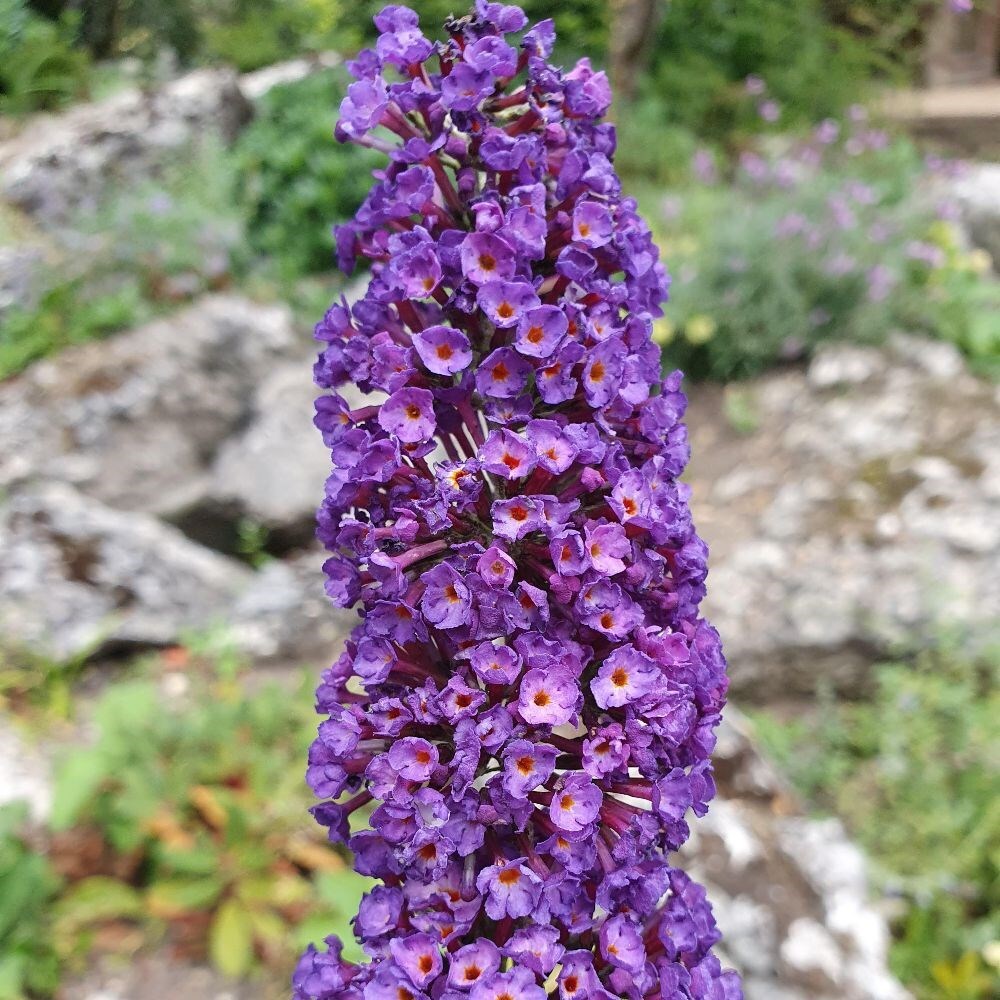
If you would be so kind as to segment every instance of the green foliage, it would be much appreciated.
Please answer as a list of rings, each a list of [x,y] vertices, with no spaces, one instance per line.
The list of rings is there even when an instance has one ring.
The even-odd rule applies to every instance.
[[[20,806],[5,806],[0,809],[0,965],[0,1000],[17,1000],[29,996],[50,996],[58,983],[58,960],[52,945],[47,908],[57,888],[57,880],[43,857],[29,846],[18,832],[26,820],[26,810]]]
[[[244,560],[257,570],[268,562],[270,558],[267,552],[267,544],[270,532],[267,526],[248,518],[243,518],[238,523],[236,527],[237,532],[236,551]]]
[[[228,664],[208,677],[199,672],[199,661],[180,649],[173,654],[173,666],[183,668],[191,686],[184,698],[165,704],[161,688],[153,680],[128,680],[108,689],[93,712],[100,735],[96,745],[67,756],[57,771],[53,829],[94,829],[130,874],[119,880],[96,875],[74,885],[56,907],[55,920],[62,937],[72,940],[102,920],[139,921],[148,934],[170,933],[203,919],[207,957],[226,975],[243,976],[266,964],[287,969],[305,927],[343,930],[365,884],[316,830],[304,830],[302,818],[310,802],[300,771],[314,724],[306,689],[294,693],[274,686],[248,693],[242,673]]]
[[[205,291],[225,287],[245,265],[244,208],[232,200],[233,170],[231,158],[218,139],[202,141],[162,169],[159,176],[119,188],[108,202],[73,224],[90,238],[101,267],[112,274],[132,274],[149,302],[169,304],[187,300]]]
[[[343,74],[330,71],[318,73],[296,83],[274,88],[263,101],[258,118],[241,135],[235,151],[237,162],[237,199],[246,206],[248,214],[248,239],[252,249],[273,259],[284,276],[292,276],[331,269],[333,248],[331,225],[351,217],[371,187],[371,171],[385,165],[384,155],[350,145],[338,145],[331,136],[337,105],[344,86]]]
[[[87,91],[89,62],[85,54],[73,48],[76,25],[73,18],[65,17],[57,23],[31,14],[23,0],[0,0],[0,114],[21,114],[36,110],[57,108],[72,99],[82,97]]]
[[[758,733],[776,760],[815,807],[837,812],[870,853],[882,886],[907,900],[906,910],[897,923],[892,959],[894,970],[922,999],[983,1000],[998,994],[1000,979],[990,969],[1000,932],[1000,779],[996,765],[1000,748],[995,721],[1000,717],[1000,645],[969,651],[948,640],[920,654],[914,663],[890,663],[877,668],[875,697],[869,702],[843,705],[821,697],[818,719],[783,721],[760,712],[755,717]]]
[[[0,380],[16,373],[31,362],[63,348],[96,339],[141,323],[206,291],[226,287],[244,266],[244,233],[242,208],[231,200],[232,176],[228,154],[216,143],[207,142],[186,154],[185,161],[166,166],[160,179],[119,188],[109,203],[73,220],[69,226],[87,241],[87,252],[54,267],[41,282],[44,289],[34,307],[10,309],[0,320]]]
[[[201,8],[202,58],[208,61],[220,61],[232,64],[243,71],[249,71],[302,53],[339,47],[340,38],[335,29],[344,4],[341,0],[216,0],[209,2],[202,1]]]
[[[125,281],[112,291],[99,291],[89,286],[83,277],[60,282],[44,293],[36,307],[29,310],[18,309],[9,311],[0,321],[0,380],[13,375],[33,361],[65,347],[101,337],[136,323],[147,315],[138,286],[132,281]]]
[[[647,95],[659,101],[663,123],[681,125],[701,137],[727,140],[738,134],[759,130],[761,120],[743,99],[745,78],[754,74],[766,80],[771,95],[781,103],[784,125],[802,125],[842,111],[861,96],[871,71],[866,50],[847,32],[830,23],[821,0],[672,0],[665,10],[655,45],[653,65],[644,86]]]
[[[732,185],[709,183],[690,187],[652,208],[663,220],[652,222],[673,278],[666,320],[658,326],[657,339],[664,345],[668,363],[681,367],[693,376],[727,380],[750,376],[777,362],[808,356],[817,345],[832,338],[877,344],[894,330],[925,334],[956,343],[982,371],[1000,372],[1000,284],[988,277],[989,257],[963,250],[951,225],[937,216],[935,202],[927,196],[928,175],[916,151],[904,141],[856,152],[850,136],[843,146],[829,147],[818,166],[807,166],[799,150],[765,156],[747,152]]]
[[[78,680],[87,659],[87,653],[79,654],[68,660],[57,662],[30,651],[10,648],[4,642],[0,647],[0,711],[32,712],[37,711],[51,718],[68,718],[71,712],[73,683]]]

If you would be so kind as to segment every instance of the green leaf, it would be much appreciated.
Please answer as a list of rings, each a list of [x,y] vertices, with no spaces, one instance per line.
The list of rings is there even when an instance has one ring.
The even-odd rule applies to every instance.
[[[239,901],[234,899],[226,899],[219,908],[212,923],[209,933],[209,956],[214,966],[222,973],[233,978],[240,978],[248,973],[253,963],[253,926],[249,913]]]
[[[217,878],[190,879],[170,878],[155,882],[146,893],[146,901],[149,912],[156,916],[171,918],[192,912],[211,909],[225,888],[224,882]]]
[[[55,905],[53,913],[56,927],[56,936],[71,935],[87,926],[109,920],[122,919],[140,919],[145,913],[141,894],[134,888],[116,879],[103,876],[93,876],[77,883],[70,888]]]
[[[0,954],[0,1000],[21,1000],[24,994],[24,987],[26,976],[27,956],[16,953],[11,954]]]
[[[156,856],[161,866],[175,874],[191,876],[210,875],[217,871],[219,864],[219,856],[217,851],[206,839],[189,849],[157,845]]]
[[[3,890],[0,894],[0,943],[22,922],[30,911],[36,910],[42,898],[48,895],[50,878],[44,859],[21,848],[22,852],[11,866],[0,862],[0,874]]]
[[[85,751],[69,756],[57,771],[50,824],[55,831],[66,830],[84,814],[85,806],[89,803],[108,774],[108,761],[97,751]]]

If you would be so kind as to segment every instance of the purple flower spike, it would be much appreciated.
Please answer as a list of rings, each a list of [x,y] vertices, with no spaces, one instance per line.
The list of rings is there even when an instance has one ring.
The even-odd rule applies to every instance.
[[[336,937],[306,949],[293,976],[295,1000],[739,1000],[740,982],[711,952],[719,936],[704,891],[671,861],[714,793],[709,754],[728,686],[718,634],[698,613],[705,591],[705,547],[694,530],[681,477],[687,454],[680,372],[664,377],[651,333],[669,285],[649,230],[614,174],[614,129],[600,120],[611,101],[608,79],[585,60],[566,73],[546,63],[555,41],[551,21],[530,28],[518,7],[480,0],[466,17],[448,19],[449,39],[432,46],[409,7],[389,6],[377,16],[378,42],[349,65],[355,79],[342,105],[335,136],[383,148],[394,135],[398,144],[354,220],[335,231],[342,268],[371,267],[368,289],[354,304],[335,303],[320,325],[316,423],[333,458],[317,532],[330,554],[323,567],[331,601],[358,609],[358,623],[316,690],[321,722],[307,761],[306,780],[318,798],[313,817],[353,853],[355,870],[377,882],[360,902],[352,927],[366,960],[346,962]]]

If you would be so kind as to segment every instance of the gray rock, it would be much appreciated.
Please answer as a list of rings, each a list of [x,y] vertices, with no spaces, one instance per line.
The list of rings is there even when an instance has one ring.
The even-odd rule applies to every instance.
[[[190,630],[206,629],[227,620],[230,605],[250,581],[250,571],[240,564],[202,548],[150,515],[115,511],[61,483],[40,483],[9,498],[0,510],[0,591],[5,596],[0,608],[0,644],[10,649],[25,649],[57,660],[177,643]]]
[[[172,316],[102,342],[83,345],[35,365],[18,378],[0,386],[0,490],[39,478],[64,480],[111,506],[170,516],[196,508],[208,492],[212,465],[223,442],[244,428],[254,413],[254,392],[278,361],[305,350],[296,341],[290,314],[286,308],[260,305],[237,296],[211,296]]]
[[[276,86],[293,82],[340,62],[336,53],[323,53],[314,57],[289,60],[242,76],[227,68],[199,69],[150,90],[132,86],[102,101],[77,105],[61,113],[34,116],[23,129],[0,143],[0,198],[19,209],[43,227],[62,236],[67,223],[81,210],[91,211],[128,185],[151,178],[187,149],[211,136],[230,143],[254,115],[254,105]]]
[[[323,494],[323,485],[331,466],[330,455],[312,421],[317,390],[312,383],[310,365],[303,360],[287,363],[274,370],[260,385],[254,397],[249,427],[226,441],[219,450],[210,473],[206,505],[214,505],[221,511],[236,511],[266,528],[272,536],[271,542],[283,548],[303,542],[313,535],[316,509]]]
[[[99,102],[77,106],[61,114],[38,116],[12,139],[0,144],[0,196],[47,228],[60,228],[81,208],[92,209],[106,199],[113,187],[153,174],[171,156],[209,133],[230,141],[251,117],[253,109],[241,91],[237,74],[229,69],[200,69],[177,79],[150,94],[131,88]]]
[[[242,75],[239,81],[240,89],[246,98],[255,103],[261,99],[274,87],[297,82],[319,71],[337,66],[341,61],[340,54],[329,51],[314,55],[280,62]]]
[[[32,245],[19,244],[12,246],[0,246],[0,321],[10,309],[31,309],[36,303],[40,292],[45,266],[45,254],[41,247]]]
[[[887,966],[888,931],[884,920],[870,901],[864,859],[836,820],[814,820],[804,817],[792,791],[757,748],[748,722],[730,705],[720,731],[715,760],[719,794],[706,816],[693,825],[693,836],[681,853],[682,863],[705,884],[722,932],[725,958],[744,975],[747,999],[780,997],[784,1000],[904,1000],[909,994],[892,978]]]
[[[331,664],[339,653],[343,639],[357,619],[352,614],[334,609],[324,593],[321,567],[325,556],[318,550],[310,550],[298,556],[282,561],[270,561],[256,573],[251,584],[238,598],[228,616],[229,636],[236,646],[257,661],[296,665],[307,664],[322,669]]]
[[[31,818],[37,823],[43,823],[51,810],[53,793],[50,762],[36,747],[25,742],[9,721],[0,715],[0,806],[19,801],[27,803]]]
[[[233,981],[211,968],[177,959],[164,950],[136,955],[126,963],[105,960],[97,963],[84,974],[70,977],[60,988],[60,996],[68,1000],[159,1000],[176,992],[189,1000],[265,1000],[281,995],[283,984],[252,979]]]
[[[957,200],[971,242],[989,252],[993,258],[995,267],[1000,268],[1000,163],[981,163],[968,166],[957,178],[949,182],[948,193]]]
[[[767,374],[745,386],[759,424],[750,434],[740,434],[724,423],[716,389],[695,389],[691,411],[693,514],[712,551],[706,608],[724,636],[735,692],[746,701],[813,693],[820,677],[853,694],[863,691],[873,659],[930,637],[943,620],[975,627],[1000,605],[1000,389],[969,374],[957,350],[949,344],[898,337],[883,349],[838,345],[820,351],[807,370]]]

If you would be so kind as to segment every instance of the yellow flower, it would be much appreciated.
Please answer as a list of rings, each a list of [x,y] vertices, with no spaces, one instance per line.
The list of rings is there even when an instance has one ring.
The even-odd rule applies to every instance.
[[[1000,941],[995,940],[987,943],[982,950],[983,957],[988,964],[1000,971]]]
[[[927,239],[941,248],[946,250],[955,249],[958,244],[958,234],[954,225],[944,220],[937,220],[927,228]]]
[[[694,345],[702,345],[711,339],[717,328],[716,322],[709,316],[702,313],[689,317],[684,327],[684,335],[689,342]]]
[[[976,248],[969,252],[966,258],[966,263],[969,269],[975,273],[981,275],[988,274],[992,268],[994,263],[992,255],[987,251],[980,248]]]
[[[676,333],[676,326],[672,320],[665,316],[653,321],[652,338],[654,342],[661,345],[665,345],[669,343],[673,340]]]

